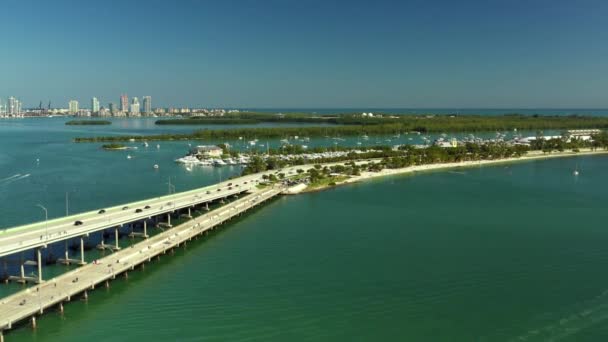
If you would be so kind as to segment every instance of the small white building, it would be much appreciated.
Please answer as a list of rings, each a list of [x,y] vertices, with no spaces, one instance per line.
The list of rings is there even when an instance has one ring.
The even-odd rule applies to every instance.
[[[195,155],[199,155],[204,157],[208,157],[215,158],[220,157],[223,155],[223,151],[220,147],[212,145],[200,145],[195,147],[195,148],[191,150],[191,153]]]

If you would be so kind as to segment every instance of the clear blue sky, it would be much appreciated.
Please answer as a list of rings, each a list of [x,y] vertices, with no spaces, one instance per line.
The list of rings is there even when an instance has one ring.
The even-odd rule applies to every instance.
[[[214,1],[129,1],[3,0],[0,10],[0,97],[19,96],[28,107],[50,100],[57,106],[66,106],[71,97],[88,106],[91,96],[97,96],[105,107],[125,92],[132,96],[152,95],[154,106],[266,107],[443,107],[478,108],[497,107],[608,108],[608,1],[463,0],[375,1],[288,0]]]

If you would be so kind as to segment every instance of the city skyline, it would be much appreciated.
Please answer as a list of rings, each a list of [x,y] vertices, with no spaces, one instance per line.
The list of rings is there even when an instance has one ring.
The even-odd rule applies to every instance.
[[[605,90],[608,86],[608,47],[606,43],[608,3],[600,1],[557,1],[505,2],[472,0],[461,2],[438,0],[425,2],[401,1],[268,2],[262,4],[238,1],[229,4],[198,2],[158,3],[141,7],[137,1],[90,3],[60,0],[52,2],[34,1],[36,11],[31,11],[32,3],[10,2],[2,8],[8,13],[28,13],[28,24],[16,35],[9,33],[23,24],[20,16],[7,16],[0,24],[3,42],[17,52],[5,55],[0,66],[0,94],[13,94],[22,99],[26,107],[35,107],[40,100],[60,104],[76,97],[86,104],[92,95],[102,100],[114,99],[117,93],[152,94],[158,107],[291,108],[383,107],[398,108],[607,108]],[[107,19],[107,25],[90,25],[91,15]],[[53,18],[53,25],[48,25],[48,18]]]

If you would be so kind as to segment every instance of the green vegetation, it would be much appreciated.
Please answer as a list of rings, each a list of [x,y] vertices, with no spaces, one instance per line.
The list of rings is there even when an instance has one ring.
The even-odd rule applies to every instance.
[[[75,142],[104,142],[136,140],[215,140],[236,139],[240,137],[245,139],[262,138],[283,138],[293,136],[317,137],[330,136],[387,135],[412,131],[423,132],[460,132],[522,130],[563,129],[608,128],[608,117],[574,116],[527,116],[514,114],[501,116],[478,116],[474,115],[458,116],[453,115],[419,116],[406,115],[377,118],[365,118],[351,114],[331,117],[296,114],[289,116],[267,118],[268,114],[264,114],[263,120],[276,120],[273,122],[320,122],[329,123],[335,125],[296,127],[254,127],[214,130],[206,129],[195,131],[189,134],[164,134],[144,136],[115,136],[76,138]],[[229,120],[251,120],[242,113],[238,118]],[[198,119],[183,119],[176,121],[202,120]],[[204,119],[208,120],[220,120],[218,119]]]
[[[126,149],[126,146],[121,144],[113,143],[111,144],[106,144],[102,145],[102,148],[106,150],[119,150]]]
[[[339,157],[316,159],[314,168],[317,172],[356,175],[362,170],[379,171],[385,168],[402,168],[408,166],[469,161],[494,160],[508,158],[517,158],[523,156],[530,151],[542,151],[546,153],[565,150],[580,151],[581,148],[602,149],[608,150],[608,133],[602,133],[593,137],[593,141],[572,140],[568,142],[563,138],[545,140],[540,137],[530,146],[520,145],[511,145],[504,142],[497,142],[482,144],[468,143],[455,147],[444,148],[436,146],[425,148],[416,148],[410,145],[404,145],[396,149],[386,146],[380,146],[367,150],[361,149],[363,153],[351,153]],[[265,159],[254,154],[251,161],[243,171],[243,175],[270,170],[278,170],[287,166],[302,165],[311,163],[303,158],[296,158],[288,162],[272,155]],[[343,168],[325,170],[321,168],[321,163],[349,162]],[[368,163],[364,165],[355,165],[353,161],[362,161],[371,159],[381,159],[380,163]],[[311,180],[315,175],[311,174]]]
[[[72,120],[66,122],[65,125],[111,125],[111,121],[101,120]]]

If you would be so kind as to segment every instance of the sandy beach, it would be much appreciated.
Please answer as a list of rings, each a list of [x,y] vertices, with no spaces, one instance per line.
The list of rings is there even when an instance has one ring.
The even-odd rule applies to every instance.
[[[452,163],[443,163],[412,166],[396,169],[384,169],[378,172],[371,172],[367,171],[363,172],[358,176],[353,176],[341,182],[337,182],[336,185],[340,185],[364,181],[370,179],[381,177],[419,172],[429,171],[454,168],[475,167],[490,165],[537,160],[544,159],[569,157],[591,155],[599,155],[608,154],[608,150],[598,150],[594,151],[590,149],[581,149],[578,153],[568,150],[561,152],[544,153],[541,151],[532,151],[521,157],[517,158],[508,158],[493,160],[467,161]],[[333,186],[327,186],[325,187],[318,187],[311,190],[299,188],[297,192],[307,192],[323,190]]]

